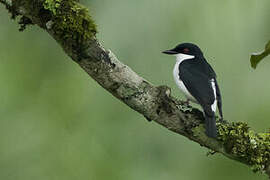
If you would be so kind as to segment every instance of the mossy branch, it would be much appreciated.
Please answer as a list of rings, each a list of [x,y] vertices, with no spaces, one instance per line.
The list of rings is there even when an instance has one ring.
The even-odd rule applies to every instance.
[[[170,89],[165,86],[156,87],[139,76],[127,66],[121,63],[111,51],[105,50],[95,37],[97,30],[95,24],[86,8],[74,0],[0,0],[11,14],[13,19],[20,18],[20,23],[23,28],[30,23],[38,26],[48,32],[62,47],[67,54],[85,71],[103,87],[116,97],[133,109],[143,115],[146,119],[155,121],[170,130],[186,137],[208,148],[212,151],[221,153],[225,156],[248,165],[256,172],[262,172],[270,175],[270,133],[256,133],[250,129],[246,123],[230,123],[218,120],[217,124],[218,128],[218,140],[211,139],[206,136],[203,123],[204,119],[202,112],[194,108],[186,107],[181,101],[177,100],[170,95]]]

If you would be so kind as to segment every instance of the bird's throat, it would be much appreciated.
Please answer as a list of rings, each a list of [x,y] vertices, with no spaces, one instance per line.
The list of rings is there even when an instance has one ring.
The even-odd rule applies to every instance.
[[[186,60],[193,59],[196,57],[192,55],[189,55],[180,53],[175,55],[176,57],[176,61],[180,63],[179,64],[184,61]]]

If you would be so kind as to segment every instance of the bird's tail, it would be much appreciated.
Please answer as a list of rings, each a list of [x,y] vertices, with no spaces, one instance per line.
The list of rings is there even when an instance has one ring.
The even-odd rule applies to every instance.
[[[216,138],[217,136],[217,131],[216,124],[215,113],[213,111],[209,112],[205,111],[205,118],[206,134],[207,136],[212,138]]]

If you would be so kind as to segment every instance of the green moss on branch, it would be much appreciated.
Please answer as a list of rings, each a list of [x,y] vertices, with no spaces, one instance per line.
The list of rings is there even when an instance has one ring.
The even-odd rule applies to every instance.
[[[44,8],[50,11],[55,15],[57,15],[57,12],[61,4],[62,0],[45,0],[44,4]]]
[[[251,166],[254,172],[262,172],[266,171],[269,165],[270,157],[270,133],[256,133],[250,129],[246,123],[238,122],[237,123],[225,124],[218,123],[219,138],[218,138],[223,144],[227,153],[232,155],[238,158],[242,161],[245,162]]]
[[[46,27],[48,28],[52,28],[55,34],[56,34],[63,40],[70,40],[70,39],[78,41],[83,41],[87,39],[91,38],[95,35],[97,31],[96,26],[94,22],[89,14],[88,9],[83,6],[75,1],[73,0],[45,0],[43,4],[44,8],[49,11],[50,11],[51,15],[51,21],[52,27]]]

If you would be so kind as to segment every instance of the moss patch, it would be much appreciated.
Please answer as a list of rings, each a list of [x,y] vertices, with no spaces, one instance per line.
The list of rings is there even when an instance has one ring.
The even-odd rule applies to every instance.
[[[89,14],[88,9],[81,5],[77,2],[73,0],[45,0],[43,4],[44,8],[49,11],[50,11],[51,14],[52,27],[51,27],[58,36],[63,40],[71,40],[82,41],[91,38],[95,35],[97,31],[96,26]]]
[[[57,15],[57,12],[61,4],[62,0],[45,0],[44,4],[44,8],[51,11],[54,15]]]
[[[252,168],[254,172],[264,172],[269,165],[270,157],[270,133],[256,133],[250,129],[246,123],[239,122],[235,123],[227,124],[218,123],[218,131],[219,133],[218,140],[222,142],[224,146],[227,153],[232,155],[249,164]]]

